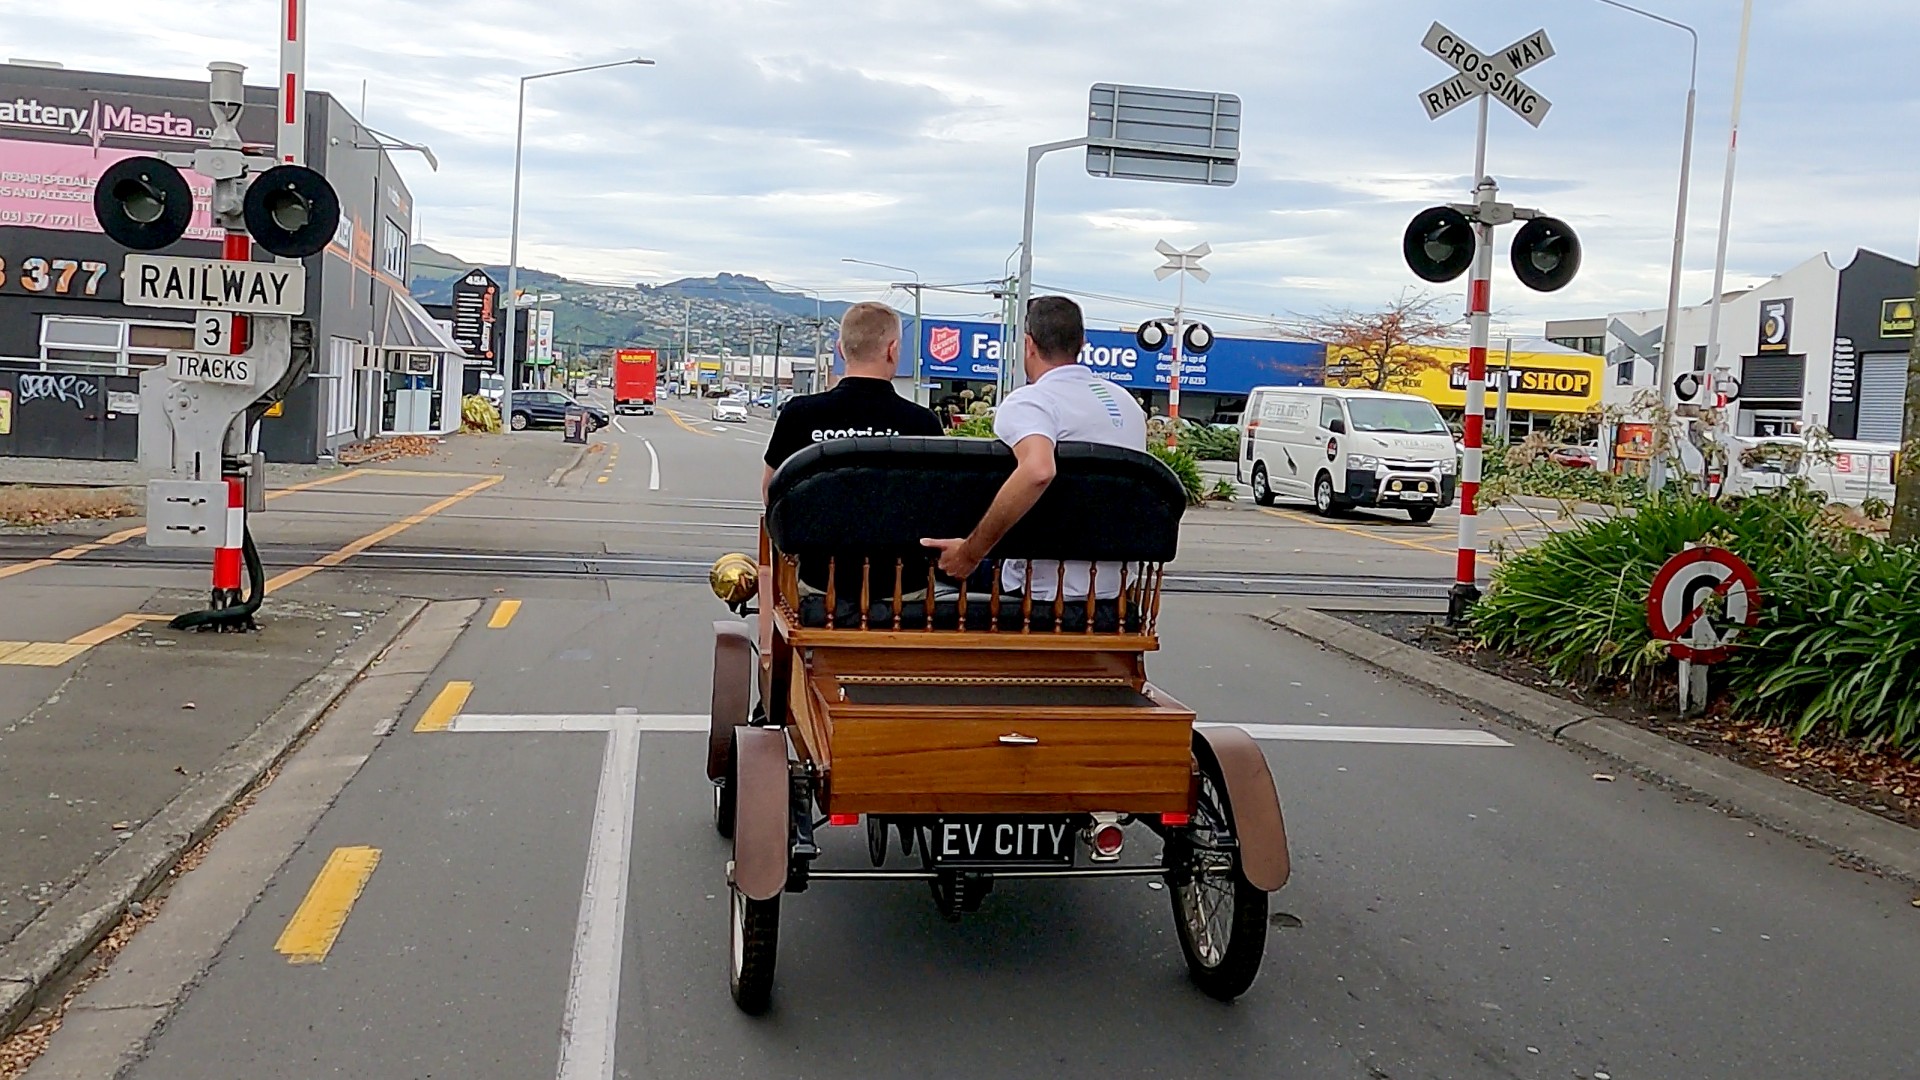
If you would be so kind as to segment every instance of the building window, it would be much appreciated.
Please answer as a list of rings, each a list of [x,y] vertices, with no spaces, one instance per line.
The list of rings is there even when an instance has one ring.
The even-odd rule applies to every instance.
[[[330,337],[324,370],[318,375],[323,382],[326,405],[326,433],[332,437],[352,431],[355,427],[355,393],[353,362],[356,351],[364,347],[358,342],[350,338]]]
[[[382,268],[389,275],[403,282],[407,279],[408,239],[406,232],[391,220],[382,218]]]
[[[156,323],[72,317],[48,316],[42,322],[40,358],[42,362],[113,367],[119,373],[165,364],[167,351],[187,351],[192,348],[193,327],[186,323]]]
[[[1637,377],[1637,359],[1629,357],[1617,365],[1616,380],[1616,385],[1623,386],[1630,386],[1635,384]]]

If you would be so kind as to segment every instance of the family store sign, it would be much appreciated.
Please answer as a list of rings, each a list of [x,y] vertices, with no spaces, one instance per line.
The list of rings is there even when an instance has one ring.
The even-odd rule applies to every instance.
[[[1313,385],[1321,382],[1325,348],[1314,343],[1221,337],[1205,356],[1186,356],[1180,380],[1183,391],[1240,395],[1259,385]],[[928,319],[922,331],[923,375],[934,378],[992,381],[999,375],[1002,327],[995,323]],[[1136,391],[1166,390],[1174,361],[1171,352],[1149,353],[1140,349],[1131,331],[1090,330],[1078,361],[1109,381]]]

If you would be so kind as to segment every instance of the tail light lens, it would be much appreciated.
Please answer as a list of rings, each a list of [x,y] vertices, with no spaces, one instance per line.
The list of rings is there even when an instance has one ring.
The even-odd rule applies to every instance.
[[[857,814],[830,814],[828,820],[829,826],[840,827],[857,826],[861,817]]]
[[[1092,838],[1093,857],[1102,860],[1113,860],[1118,858],[1124,843],[1124,832],[1119,825],[1110,823],[1098,825],[1093,831]]]
[[[1187,827],[1190,823],[1190,815],[1186,813],[1162,813],[1161,822],[1163,826],[1172,827]]]

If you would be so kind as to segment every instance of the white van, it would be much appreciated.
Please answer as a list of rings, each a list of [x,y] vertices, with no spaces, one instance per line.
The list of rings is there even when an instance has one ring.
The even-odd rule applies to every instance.
[[[1310,501],[1322,516],[1355,506],[1404,508],[1415,523],[1429,522],[1438,508],[1451,505],[1454,497],[1458,459],[1452,433],[1432,403],[1416,396],[1367,390],[1314,387],[1264,387],[1252,389],[1244,415],[1238,471],[1263,506],[1282,499]]]
[[[1893,460],[1899,449],[1898,444],[1843,440],[1828,441],[1823,452],[1809,452],[1807,439],[1797,436],[1745,438],[1734,439],[1734,465],[1724,493],[1744,495],[1785,487],[1794,475],[1803,478],[1813,490],[1832,502],[1860,508],[1870,497],[1891,504],[1894,494]],[[1781,448],[1774,456],[1764,454],[1768,445]],[[1753,465],[1739,463],[1750,455],[1756,459]]]

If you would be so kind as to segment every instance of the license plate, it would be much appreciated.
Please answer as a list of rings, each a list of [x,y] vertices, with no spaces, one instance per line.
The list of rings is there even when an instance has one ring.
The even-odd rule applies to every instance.
[[[936,864],[1020,864],[1071,865],[1076,837],[1070,820],[1051,818],[964,817],[939,819],[932,827],[932,851]]]

